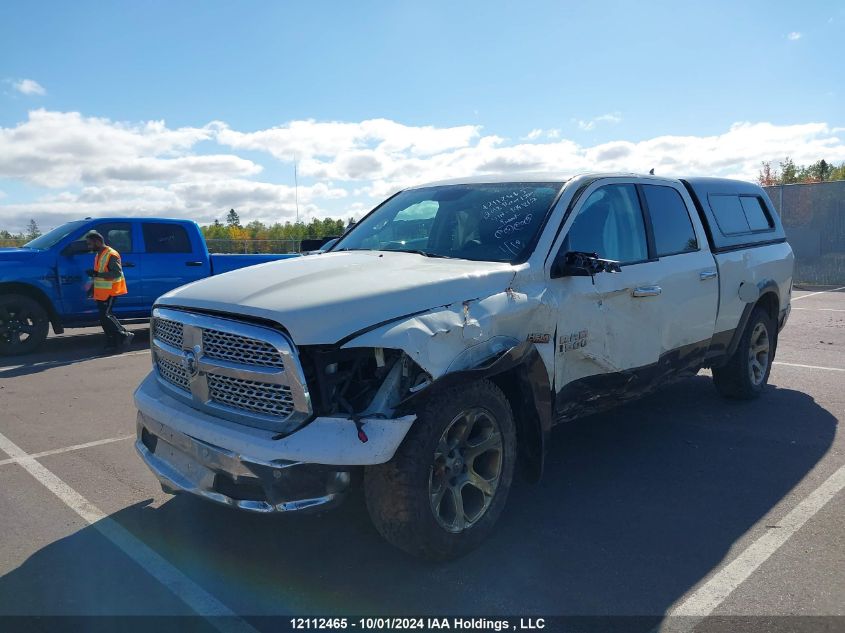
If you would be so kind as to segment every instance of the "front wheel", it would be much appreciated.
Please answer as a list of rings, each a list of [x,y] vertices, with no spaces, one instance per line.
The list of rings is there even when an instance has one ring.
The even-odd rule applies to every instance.
[[[365,472],[365,493],[368,510],[376,528],[392,544],[414,555],[433,560],[446,560],[459,557],[477,546],[489,535],[504,507],[512,480],[516,453],[516,431],[509,402],[500,389],[487,380],[479,380],[468,385],[448,390],[429,399],[392,460],[385,464],[369,467]]]
[[[713,378],[717,391],[724,397],[739,399],[750,399],[758,397],[766,386],[774,359],[776,344],[776,325],[769,315],[762,307],[755,307],[735,352],[726,365],[713,369]]]
[[[47,336],[49,328],[49,322],[47,313],[40,303],[28,296],[15,294],[0,296],[0,355],[18,355],[33,352],[43,343]]]

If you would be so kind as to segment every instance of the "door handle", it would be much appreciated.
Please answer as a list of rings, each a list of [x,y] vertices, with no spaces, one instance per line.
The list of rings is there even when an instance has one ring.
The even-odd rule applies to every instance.
[[[203,262],[199,261],[189,261],[184,265],[191,267],[198,267],[203,265]]]
[[[632,292],[632,297],[644,297],[657,296],[662,293],[662,288],[658,286],[654,285],[655,286],[643,286],[634,288]]]
[[[123,268],[134,268],[135,266],[135,264],[131,262],[124,262],[122,265]]]
[[[701,271],[699,276],[701,281],[717,278],[717,271],[712,269],[710,270]]]

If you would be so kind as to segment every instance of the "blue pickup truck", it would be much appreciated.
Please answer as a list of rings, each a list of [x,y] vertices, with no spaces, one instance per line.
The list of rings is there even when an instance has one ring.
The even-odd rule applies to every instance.
[[[86,232],[93,229],[101,233],[108,244],[120,252],[129,293],[115,303],[115,314],[122,319],[148,318],[155,299],[172,289],[206,277],[265,262],[294,257],[299,254],[247,255],[210,255],[198,225],[192,221],[150,218],[90,218],[64,224],[18,248],[0,248],[0,356],[33,352],[46,338],[51,324],[55,333],[62,333],[65,328],[88,327],[99,323],[96,305],[87,295],[87,285],[91,282],[84,271],[92,267],[93,254],[88,251],[83,237]]]

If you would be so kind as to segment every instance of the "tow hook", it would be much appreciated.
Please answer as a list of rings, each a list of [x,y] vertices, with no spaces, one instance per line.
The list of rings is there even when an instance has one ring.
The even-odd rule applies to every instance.
[[[363,428],[363,424],[358,417],[353,417],[352,420],[355,425],[357,430],[357,434],[359,441],[363,443],[367,443],[369,439],[366,433]]]

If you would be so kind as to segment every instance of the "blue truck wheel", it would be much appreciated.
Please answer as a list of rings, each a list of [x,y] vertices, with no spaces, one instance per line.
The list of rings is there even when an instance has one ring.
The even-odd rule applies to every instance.
[[[17,355],[29,353],[35,350],[43,343],[47,336],[49,327],[48,315],[42,306],[35,300],[28,296],[16,294],[0,295],[0,355]]]

